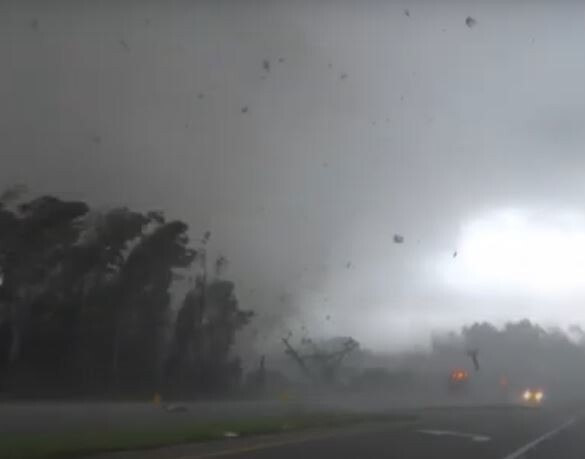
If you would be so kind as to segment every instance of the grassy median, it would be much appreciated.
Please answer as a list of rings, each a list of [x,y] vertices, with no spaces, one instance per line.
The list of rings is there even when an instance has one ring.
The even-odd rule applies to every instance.
[[[44,434],[0,434],[0,459],[36,459],[45,458],[54,459],[73,458],[100,452],[153,448],[176,444],[201,442],[224,439],[226,432],[235,432],[240,437],[296,431],[319,428],[342,426],[366,422],[397,422],[415,420],[414,416],[404,415],[368,414],[309,414],[290,417],[261,418],[249,420],[208,423],[194,422],[166,428],[132,429],[89,432],[68,432]]]

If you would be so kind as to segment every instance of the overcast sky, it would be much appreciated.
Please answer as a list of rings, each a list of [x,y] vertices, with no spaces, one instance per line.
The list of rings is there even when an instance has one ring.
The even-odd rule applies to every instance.
[[[230,275],[237,280],[242,306],[260,309],[263,323],[285,316],[291,321],[277,329],[306,325],[310,334],[350,334],[369,347],[397,349],[426,343],[430,333],[477,320],[501,321],[527,317],[549,324],[585,323],[585,26],[585,9],[580,2],[378,1],[205,1],[124,2],[104,1],[1,1],[0,9],[0,185],[26,183],[34,192],[50,192],[104,206],[127,205],[141,209],[160,209],[191,224],[193,237],[211,229],[213,246],[231,260]],[[402,245],[392,242],[396,233],[404,236]]]

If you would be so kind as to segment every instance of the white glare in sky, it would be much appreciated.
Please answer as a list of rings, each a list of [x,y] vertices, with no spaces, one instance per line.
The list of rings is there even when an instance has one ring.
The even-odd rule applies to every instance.
[[[535,295],[549,294],[553,295],[568,294],[585,291],[585,217],[577,212],[557,212],[506,210],[493,213],[466,224],[462,229],[457,248],[457,257],[442,264],[441,270],[450,285],[478,293],[495,292]]]

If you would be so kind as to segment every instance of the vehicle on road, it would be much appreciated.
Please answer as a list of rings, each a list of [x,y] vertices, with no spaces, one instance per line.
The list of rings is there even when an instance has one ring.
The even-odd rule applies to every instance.
[[[542,404],[545,398],[543,390],[539,388],[527,388],[522,392],[521,397],[522,403],[529,406],[538,406]]]

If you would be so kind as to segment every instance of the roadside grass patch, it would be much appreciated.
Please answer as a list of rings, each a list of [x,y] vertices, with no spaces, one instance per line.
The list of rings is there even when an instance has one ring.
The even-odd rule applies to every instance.
[[[224,439],[226,432],[235,432],[241,437],[329,427],[337,427],[366,422],[400,422],[413,421],[417,418],[412,415],[384,414],[307,414],[296,416],[288,416],[232,421],[203,423],[199,422],[188,423],[167,427],[136,429],[124,429],[84,432],[69,432],[26,434],[0,434],[0,459],[68,459],[96,453],[153,448],[179,444],[203,442]]]

